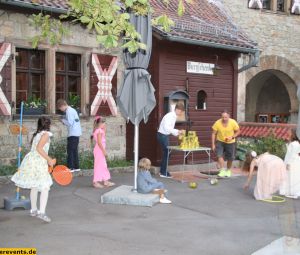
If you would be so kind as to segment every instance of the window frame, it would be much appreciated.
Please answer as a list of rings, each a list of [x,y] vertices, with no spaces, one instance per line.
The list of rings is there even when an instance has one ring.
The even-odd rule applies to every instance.
[[[207,96],[208,98],[206,91],[202,89],[200,90],[198,90],[197,95],[197,102],[196,109],[199,110],[205,110],[203,111],[207,110]],[[201,92],[201,96],[202,102],[201,100],[202,106],[203,107],[198,107],[200,106],[199,102],[200,104],[200,94]]]
[[[39,75],[43,77],[43,84],[40,84],[40,99],[45,100],[46,98],[46,54],[45,50],[29,49],[20,47],[17,47],[16,50],[17,55],[20,51],[25,51],[27,55],[28,61],[28,63],[26,67],[18,67],[17,62],[16,60],[16,77],[17,77],[19,73],[26,74],[27,74],[28,80],[26,85],[27,89],[25,90],[18,89],[18,84],[16,84],[16,108],[19,109],[19,106],[17,102],[18,100],[18,96],[17,98],[18,93],[26,93],[26,99],[27,101],[30,96],[31,98],[33,93],[32,89],[33,81],[33,76],[35,75]],[[35,51],[39,51],[41,58],[40,62],[43,63],[42,68],[36,68],[32,67],[32,61],[30,60],[33,52],[37,52]]]
[[[77,88],[76,95],[79,95],[81,99],[81,87],[82,69],[81,64],[82,58],[81,54],[72,53],[66,52],[56,52],[55,61],[56,65],[55,70],[55,92],[56,100],[60,99],[59,98],[64,98],[62,99],[68,100],[68,96],[70,92],[69,89],[69,81],[70,77],[75,77],[80,80],[78,85],[77,83]],[[78,71],[75,71],[69,70],[69,60],[70,62],[69,56],[77,56],[78,60]],[[57,55],[59,55],[60,54],[64,56],[64,63],[65,67],[64,70],[57,70]],[[57,75],[64,76],[64,86],[63,91],[58,92],[57,87]],[[57,94],[61,94],[64,95],[58,98]],[[72,90],[71,93],[73,93]]]
[[[283,0],[283,7],[280,9],[278,9],[279,0],[267,0],[270,1],[270,8],[262,8],[261,11],[268,12],[272,12],[281,14],[285,13],[287,14],[291,13],[291,11],[293,0]],[[248,9],[259,10],[259,8],[250,8],[249,5],[250,0],[248,0],[247,5],[247,7]],[[262,0],[262,4],[264,5],[265,0]]]

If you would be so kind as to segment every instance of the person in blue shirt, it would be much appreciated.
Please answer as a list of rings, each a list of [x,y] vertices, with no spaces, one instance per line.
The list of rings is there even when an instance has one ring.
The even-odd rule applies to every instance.
[[[65,116],[61,119],[62,123],[67,126],[68,130],[67,147],[67,162],[68,168],[74,171],[80,171],[79,166],[78,147],[79,143],[79,139],[82,134],[82,133],[79,116],[76,110],[67,104],[67,102],[63,99],[59,99],[57,102],[57,108],[63,112],[65,112]]]
[[[142,158],[139,162],[138,167],[139,165],[139,171],[137,177],[137,192],[140,193],[144,194],[151,193],[159,194],[160,198],[160,203],[168,204],[172,203],[170,200],[165,197],[166,190],[164,188],[164,184],[160,182],[159,182],[154,178],[151,175],[150,171],[149,171],[151,167],[151,161],[147,158]]]

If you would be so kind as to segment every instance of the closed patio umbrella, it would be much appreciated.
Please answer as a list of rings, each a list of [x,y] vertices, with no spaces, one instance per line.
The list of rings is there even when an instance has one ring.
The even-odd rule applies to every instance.
[[[151,54],[152,42],[152,34],[151,19],[150,15],[146,16],[138,16],[131,13],[130,20],[135,27],[137,31],[141,36],[141,42],[147,46],[146,50],[139,49],[137,52],[132,54],[126,50],[124,52],[124,61],[127,68],[125,71],[123,84],[117,96],[117,103],[120,111],[123,117],[134,125],[134,190],[137,190],[137,176],[138,154],[139,148],[138,144],[139,138],[139,124],[142,120],[146,123],[151,112],[154,109],[156,102],[154,94],[155,90],[150,80],[151,77],[147,70],[149,63]]]
[[[296,132],[299,139],[300,139],[300,104],[299,104],[298,119],[297,129]],[[299,103],[300,103],[300,86],[298,86],[297,95]]]

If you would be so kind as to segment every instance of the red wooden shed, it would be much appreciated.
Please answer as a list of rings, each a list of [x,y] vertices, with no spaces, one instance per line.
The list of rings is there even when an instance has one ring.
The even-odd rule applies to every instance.
[[[194,2],[192,7],[187,6],[184,16],[179,19],[176,15],[176,1],[171,0],[168,9],[160,0],[152,0],[151,3],[157,14],[167,13],[176,22],[169,33],[164,32],[158,27],[153,27],[153,45],[149,71],[152,76],[151,80],[156,90],[157,105],[151,114],[147,124],[140,123],[140,149],[139,153],[140,157],[149,157],[153,165],[158,165],[161,158],[161,149],[156,138],[157,129],[162,118],[167,112],[165,105],[165,97],[174,91],[185,91],[189,96],[186,122],[177,123],[177,128],[193,130],[197,132],[201,146],[210,146],[211,127],[214,121],[218,119],[222,110],[227,108],[235,119],[237,112],[237,95],[238,59],[241,53],[257,54],[256,44],[252,41],[239,29],[235,25],[220,5],[216,5],[215,1],[199,0]],[[128,123],[126,138],[127,159],[133,159],[133,126]],[[170,164],[182,163],[182,155],[176,154],[170,158]],[[177,145],[177,138],[173,137],[170,142]],[[195,155],[194,160],[201,160],[201,155]]]

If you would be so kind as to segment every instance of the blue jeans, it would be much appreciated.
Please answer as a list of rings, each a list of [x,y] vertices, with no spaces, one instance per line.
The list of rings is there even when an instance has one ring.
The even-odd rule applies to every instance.
[[[158,132],[157,135],[158,140],[162,148],[163,154],[161,163],[160,168],[160,173],[163,175],[167,175],[168,157],[168,148],[167,148],[169,145],[169,136],[167,135],[162,134]]]

